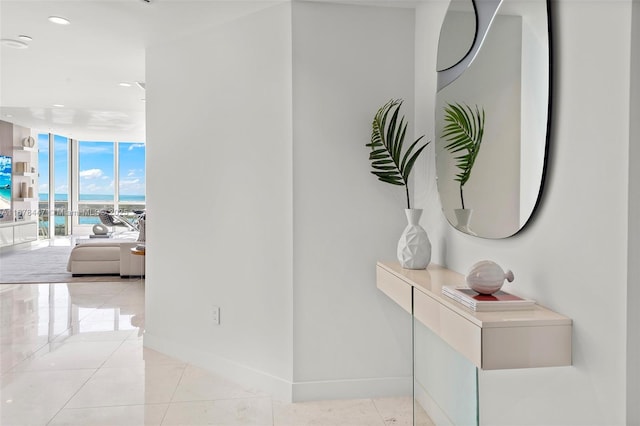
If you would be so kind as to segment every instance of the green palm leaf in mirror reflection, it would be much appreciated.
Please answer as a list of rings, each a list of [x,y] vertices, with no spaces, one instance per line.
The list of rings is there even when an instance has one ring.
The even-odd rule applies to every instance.
[[[455,180],[460,183],[460,193],[462,208],[465,208],[463,192],[463,188],[469,179],[482,142],[484,132],[485,118],[485,114],[484,109],[479,109],[477,105],[473,109],[467,105],[453,104],[448,103],[445,109],[445,126],[443,130],[442,138],[448,143],[444,148],[455,155],[456,165],[460,171],[456,176]]]
[[[416,149],[418,143],[425,135],[418,137],[403,153],[403,148],[407,125],[403,115],[398,123],[399,111],[403,101],[392,99],[377,111],[372,124],[371,142],[365,145],[371,148],[369,158],[374,169],[371,173],[377,176],[379,180],[391,184],[405,187],[407,202],[407,208],[411,208],[408,186],[409,175],[419,155],[429,143],[429,141]],[[390,122],[386,122],[391,113]]]

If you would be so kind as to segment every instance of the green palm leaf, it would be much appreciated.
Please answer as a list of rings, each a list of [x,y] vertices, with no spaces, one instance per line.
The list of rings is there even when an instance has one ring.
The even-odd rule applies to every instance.
[[[408,187],[408,180],[412,169],[419,155],[429,143],[429,141],[418,147],[418,143],[425,135],[421,136],[415,141],[403,152],[404,139],[406,135],[407,124],[403,115],[398,123],[399,112],[403,101],[392,99],[377,111],[372,124],[371,142],[365,145],[371,148],[369,157],[373,169],[371,173],[377,176],[380,181],[391,184],[405,187],[407,199],[407,207],[411,209]]]
[[[481,146],[484,131],[485,119],[485,114],[484,109],[480,110],[476,104],[475,110],[467,105],[457,104],[448,104],[445,108],[445,126],[441,137],[448,143],[444,148],[454,154],[460,154],[454,156],[455,164],[460,171],[454,179],[460,183],[460,192],[462,208],[465,208],[464,204],[463,187],[470,178],[471,172]]]

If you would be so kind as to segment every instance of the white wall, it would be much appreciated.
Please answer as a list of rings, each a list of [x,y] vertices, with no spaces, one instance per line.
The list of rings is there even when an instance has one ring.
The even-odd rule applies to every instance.
[[[405,226],[403,189],[378,182],[370,172],[368,156],[371,122],[378,107],[393,97],[405,97],[404,114],[413,119],[413,60],[414,16],[412,10],[298,3],[275,7],[164,46],[152,47],[147,54],[148,154],[148,182],[147,329],[145,345],[274,393],[280,398],[311,399],[411,394],[411,317],[375,288],[375,261],[381,258],[394,259],[397,239]],[[211,305],[220,305],[222,324],[217,327],[210,322]]]
[[[372,120],[378,108],[391,98],[404,98],[403,112],[412,125],[413,119],[413,61],[414,15],[412,10],[298,2],[293,4],[294,182],[294,371],[296,399],[335,398],[405,393],[410,394],[411,359],[410,320],[408,315],[375,288],[375,261],[382,259],[394,259],[397,241],[406,223],[404,190],[378,181],[371,173],[367,144],[370,140]]]
[[[254,385],[270,389],[279,397],[289,398],[292,375],[292,180],[291,89],[291,5],[283,4],[247,16],[219,27],[188,36],[171,44],[149,48],[147,55],[147,184],[148,204],[147,307],[145,345]],[[221,307],[221,325],[215,326],[210,318],[213,304]]]
[[[475,238],[444,228],[442,214],[426,214],[422,225],[434,236],[431,242],[437,244],[435,260],[464,273],[476,260],[491,259],[515,271],[516,281],[507,288],[574,319],[574,354],[572,367],[484,372],[480,375],[480,414],[482,423],[495,425],[586,424],[625,424],[627,236],[629,141],[629,106],[631,1],[559,1],[553,3],[556,73],[550,161],[544,198],[535,218],[523,232],[512,238],[494,241]],[[420,5],[417,15],[416,37],[421,46],[416,48],[416,116],[429,124],[435,84],[435,34],[440,25],[443,5],[436,2]],[[420,180],[416,188],[421,207],[439,211],[439,201],[433,189],[433,180]]]
[[[411,118],[415,77],[415,132],[433,138],[436,46],[446,1],[422,4],[416,12],[415,75],[404,67],[377,70],[373,65],[370,39],[386,44],[383,21],[407,47],[387,50],[400,64],[413,64],[411,11],[295,3],[291,30],[291,5],[275,7],[168,46],[151,48],[147,57],[148,159],[148,293],[146,345],[252,383],[261,381],[284,397],[292,388],[298,398],[351,396],[363,391],[362,385],[402,387],[408,371],[406,316],[374,288],[373,261],[393,257],[393,247],[404,223],[400,209],[402,194],[369,176],[365,148],[373,107],[396,95],[407,99],[405,114]],[[626,409],[627,276],[628,212],[637,208],[637,199],[629,204],[629,161],[629,114],[624,113],[629,101],[631,18],[631,0],[554,2],[556,76],[551,159],[543,204],[526,230],[511,239],[492,241],[473,238],[451,229],[442,215],[434,178],[433,148],[416,168],[416,206],[426,209],[422,219],[434,246],[433,260],[463,272],[475,261],[488,258],[516,271],[516,282],[508,287],[574,319],[574,358],[572,367],[481,373],[481,422],[488,424],[624,424]],[[222,307],[222,325],[215,326],[208,320],[212,303]],[[637,253],[637,241],[631,239],[629,254]]]
[[[634,0],[632,4],[632,33],[630,54],[631,54],[631,104],[629,117],[631,124],[629,154],[629,208],[628,213],[629,221],[627,303],[627,386],[627,425],[640,425],[640,369],[640,311],[637,304],[640,299],[640,262],[636,261],[640,258],[640,201],[640,169],[637,165],[640,160],[640,122],[637,118],[640,114],[640,1]]]

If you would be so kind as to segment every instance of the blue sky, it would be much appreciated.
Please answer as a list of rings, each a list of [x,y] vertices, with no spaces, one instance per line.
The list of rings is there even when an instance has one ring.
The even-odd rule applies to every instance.
[[[99,194],[110,195],[105,200],[113,200],[115,176],[114,164],[115,146],[114,142],[95,142],[79,141],[79,176],[80,194]],[[121,142],[117,145],[119,150],[120,172],[119,176],[120,186],[119,190],[121,195],[145,195],[145,145],[139,143]],[[55,183],[56,193],[63,194],[68,193],[68,148],[67,137],[54,136],[55,157]],[[47,135],[39,135],[40,159],[39,163],[40,173],[40,193],[46,193],[48,182],[48,167],[44,162],[48,155]]]
[[[146,182],[145,145],[138,143],[130,143],[120,142],[119,147],[120,173],[119,178],[120,188],[119,190],[122,195],[145,195]]]

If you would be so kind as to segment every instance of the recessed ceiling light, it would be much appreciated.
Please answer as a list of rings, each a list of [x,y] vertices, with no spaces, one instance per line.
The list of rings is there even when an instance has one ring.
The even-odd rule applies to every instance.
[[[53,107],[60,108],[64,107],[64,105],[62,104],[53,104]]]
[[[57,16],[52,16],[48,17],[48,19],[50,22],[61,25],[69,25],[70,23],[70,21],[65,18]]]
[[[17,37],[21,40],[26,41],[31,41],[33,40],[32,37],[31,37],[27,35],[20,35]]]
[[[12,39],[0,39],[0,42],[3,46],[13,48],[20,49],[24,49],[28,48],[28,44],[25,43],[21,41]]]
[[[14,116],[11,114],[5,114],[5,117],[7,118],[11,118]]]
[[[125,82],[121,82],[120,81],[119,86],[126,87],[131,87],[132,85],[131,83]]]

